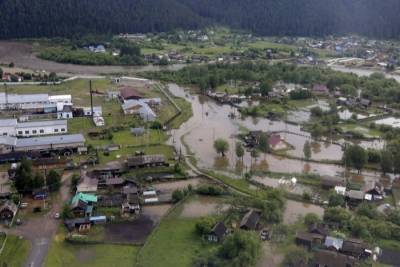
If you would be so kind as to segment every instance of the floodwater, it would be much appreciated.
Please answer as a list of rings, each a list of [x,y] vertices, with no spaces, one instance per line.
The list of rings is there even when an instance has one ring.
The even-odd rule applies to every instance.
[[[273,121],[263,118],[250,118],[252,117],[231,119],[227,116],[231,113],[239,114],[236,109],[228,105],[221,105],[201,95],[192,95],[176,84],[169,84],[169,92],[177,96],[183,97],[188,101],[192,103],[193,116],[178,129],[170,131],[172,136],[170,143],[174,145],[178,151],[186,151],[181,139],[189,146],[190,152],[194,153],[199,167],[204,168],[216,169],[226,171],[237,171],[237,164],[242,162],[236,158],[235,151],[235,144],[241,127],[251,130],[274,131],[285,131],[296,134],[296,138],[292,137],[286,139],[288,143],[296,147],[293,155],[303,155],[302,151],[305,140],[309,140],[310,136],[308,132],[302,131],[300,126],[286,123],[282,121]],[[247,150],[243,158],[243,171],[247,171],[251,168],[258,168],[275,172],[292,173],[303,173],[303,172],[334,176],[342,173],[346,170],[341,166],[332,164],[325,164],[285,158],[267,154],[260,154],[259,158],[255,159],[251,158],[250,154]],[[340,146],[328,143],[320,142],[312,146],[313,154],[313,158],[320,159],[332,159],[337,160],[342,157],[342,152]],[[217,154],[213,147],[214,140],[218,138],[223,138],[228,141],[230,148],[224,158]],[[365,180],[379,180],[380,174],[365,172],[363,174]]]
[[[157,190],[164,191],[173,191],[177,189],[182,189],[186,188],[190,185],[192,185],[194,187],[201,183],[203,179],[199,178],[193,178],[195,179],[191,179],[176,181],[171,182],[157,183],[153,184],[153,185]]]
[[[158,205],[153,205],[143,206],[142,213],[143,216],[150,218],[153,222],[157,222],[160,221],[161,217],[165,215],[172,206],[173,205],[167,204],[162,204]]]
[[[298,183],[294,186],[289,179],[282,178],[280,179],[276,179],[268,177],[261,177],[257,176],[252,178],[254,181],[273,188],[282,188],[291,193],[299,195],[303,195],[305,192],[312,193],[312,189],[309,187]]]
[[[321,207],[313,204],[309,204],[295,201],[291,200],[287,200],[286,203],[286,208],[283,216],[283,220],[284,224],[291,224],[296,223],[301,216],[303,217],[308,213],[314,213],[320,217],[321,219],[324,213],[324,209]]]
[[[400,75],[393,74],[389,74],[378,70],[369,69],[357,68],[348,68],[344,66],[338,65],[331,65],[328,67],[334,70],[343,72],[348,73],[353,73],[359,76],[369,76],[374,73],[383,73],[388,78],[392,78],[400,82]]]
[[[215,197],[200,196],[196,196],[187,201],[183,205],[182,211],[180,215],[181,217],[192,218],[196,218],[220,213],[227,210],[230,206],[228,204],[224,204],[224,199]]]

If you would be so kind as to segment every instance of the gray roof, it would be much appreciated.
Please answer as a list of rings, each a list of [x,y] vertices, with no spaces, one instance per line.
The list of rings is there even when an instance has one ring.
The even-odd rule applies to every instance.
[[[17,119],[1,119],[0,122],[0,127],[15,127],[17,124]]]
[[[332,236],[327,236],[325,240],[325,246],[328,248],[332,247],[336,249],[336,250],[340,250],[342,248],[343,244],[343,240],[338,238],[330,237]]]
[[[29,103],[46,102],[50,101],[47,99],[49,98],[48,94],[8,94],[7,100],[9,104]],[[6,103],[6,99],[5,94],[3,91],[1,94],[0,92],[0,104],[4,104]]]
[[[49,136],[43,137],[27,138],[17,139],[16,146],[17,147],[21,148],[22,147],[26,147],[42,145],[59,144],[81,143],[85,143],[85,137],[81,134],[70,134],[72,135],[67,135]]]
[[[17,138],[16,137],[4,136],[0,136],[0,144],[3,145],[14,146],[16,143]]]
[[[63,126],[67,127],[67,120],[47,120],[43,121],[33,121],[18,123],[17,128],[26,128],[37,127],[56,126]]]

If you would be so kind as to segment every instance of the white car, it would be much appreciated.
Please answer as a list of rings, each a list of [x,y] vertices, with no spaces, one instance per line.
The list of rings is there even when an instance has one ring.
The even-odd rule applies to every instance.
[[[55,213],[55,214],[54,218],[57,219],[61,218],[60,217],[60,214],[59,213]]]

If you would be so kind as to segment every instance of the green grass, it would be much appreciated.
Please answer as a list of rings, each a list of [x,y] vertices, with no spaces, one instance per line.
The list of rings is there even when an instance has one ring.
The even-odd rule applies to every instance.
[[[378,137],[382,136],[382,134],[379,130],[375,129],[371,129],[360,124],[356,124],[346,123],[347,124],[342,124],[340,125],[344,132],[345,131],[354,131],[362,134],[367,136],[368,137]]]
[[[192,108],[191,103],[181,98],[174,98],[174,100],[176,103],[181,109],[182,113],[171,122],[169,126],[174,129],[178,129],[182,124],[188,120],[193,116],[193,112]]]
[[[188,218],[179,218],[179,208],[162,220],[162,221],[159,227],[150,237],[147,244],[141,251],[139,255],[139,262],[138,266],[143,267],[154,267],[158,266],[169,267],[180,267],[193,266],[193,260],[198,252],[201,252],[211,247],[211,245],[202,241],[200,237],[195,232],[196,219]]]
[[[129,267],[134,265],[139,248],[135,246],[102,244],[98,245],[76,245],[68,243],[64,241],[65,232],[61,229],[51,244],[49,250],[44,266],[49,267],[61,267],[65,266],[70,267],[74,266],[91,267],[93,266],[98,267],[108,267],[112,266],[119,267]]]
[[[29,241],[20,238],[16,236],[9,235],[4,250],[0,256],[0,265],[3,266],[5,264],[10,267],[17,267],[21,266],[22,267],[24,265],[28,255],[30,246]]]

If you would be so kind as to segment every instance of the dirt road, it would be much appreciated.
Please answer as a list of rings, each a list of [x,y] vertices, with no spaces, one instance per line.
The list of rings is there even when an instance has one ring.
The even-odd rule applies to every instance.
[[[31,249],[27,260],[25,266],[30,267],[38,267],[43,266],[45,258],[46,258],[50,244],[54,235],[55,235],[61,221],[54,218],[54,213],[61,212],[63,204],[67,201],[70,196],[69,192],[70,186],[70,178],[72,174],[65,174],[62,178],[62,185],[60,189],[59,195],[57,200],[53,202],[53,205],[50,211],[44,215],[39,217],[30,219],[24,222],[23,225],[11,229],[7,232],[10,234],[21,236],[30,241],[31,245]]]

